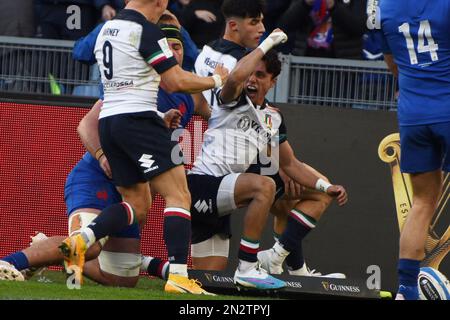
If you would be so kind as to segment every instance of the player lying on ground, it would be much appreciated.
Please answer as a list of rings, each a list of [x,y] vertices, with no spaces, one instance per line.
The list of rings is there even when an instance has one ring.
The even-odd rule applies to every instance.
[[[103,238],[90,248],[86,255],[87,262],[85,266],[84,273],[87,277],[103,285],[130,287],[134,287],[138,280],[140,271],[146,271],[150,275],[167,279],[168,267],[168,262],[155,258],[140,255],[140,226],[136,223],[109,237]],[[101,209],[112,204],[121,202],[121,198],[115,187],[108,176],[101,167],[108,168],[109,166],[104,155],[99,155],[99,162],[87,152],[69,174],[66,181],[64,195],[68,216],[69,235],[77,234],[93,220],[100,213]],[[58,247],[67,236],[55,236],[48,238],[43,235],[34,239],[30,247],[0,259],[0,280],[25,280],[21,271],[31,270],[52,265],[61,265],[64,258]],[[97,103],[79,124],[79,131],[83,141],[87,142],[85,129],[92,120],[98,118],[101,103]],[[177,128],[180,120],[180,114],[177,110],[175,119],[173,116],[174,112],[169,113],[167,124]],[[95,142],[90,138],[88,143],[91,147]],[[32,276],[32,272],[27,272],[28,276]]]
[[[99,101],[83,119],[80,123],[78,131],[82,140],[86,147],[93,155],[98,157],[99,162],[88,152],[68,176],[65,192],[65,197],[69,215],[69,229],[75,228],[70,234],[89,224],[98,213],[109,204],[120,202],[120,197],[112,182],[108,177],[111,173],[106,157],[100,153],[95,154],[99,149],[100,144],[98,136],[98,115],[100,111],[101,101]],[[137,269],[139,248],[139,230],[134,226],[127,228],[108,241],[103,249],[108,249],[108,253],[101,252],[98,260],[90,261],[86,264],[84,272],[89,278],[106,285],[133,286],[137,282],[137,277],[113,277],[109,271],[113,270],[113,275],[130,274],[138,274],[139,270]],[[181,117],[177,123],[173,123],[172,127],[185,126],[194,113],[202,115],[206,121],[210,114],[208,105],[201,94],[192,95],[186,94],[170,94],[160,88],[158,95],[158,107],[161,112],[174,108],[178,110]],[[24,250],[27,260],[19,254],[9,259],[17,269],[21,270],[30,267],[40,267],[60,263],[62,258],[57,247],[61,241],[61,237],[52,237],[52,238]],[[183,62],[183,43],[179,30],[174,25],[161,25],[161,29],[166,35],[170,47],[179,64]],[[143,257],[141,270],[147,270],[149,274],[165,278],[167,274],[167,263],[150,257]],[[3,277],[14,278],[22,278],[20,274],[10,266],[5,265],[0,267],[8,270]],[[89,260],[97,256],[101,246],[97,244],[89,253],[87,259]],[[160,87],[164,87],[163,81]]]
[[[238,63],[224,87],[218,95],[222,103],[218,108],[214,108],[209,123],[209,128],[206,132],[202,151],[188,176],[188,182],[192,197],[192,253],[194,268],[220,270],[226,266],[229,252],[230,222],[230,215],[236,208],[247,207],[244,225],[244,232],[238,255],[240,262],[234,278],[237,285],[267,289],[274,289],[284,285],[258,267],[256,254],[259,247],[259,240],[266,221],[269,210],[274,200],[275,184],[272,179],[264,176],[245,172],[259,152],[266,149],[268,140],[262,146],[260,139],[267,140],[274,139],[279,130],[281,167],[295,181],[312,188],[317,187],[338,199],[339,204],[344,204],[348,198],[343,187],[324,185],[319,176],[309,170],[293,156],[293,152],[286,140],[284,123],[278,111],[268,106],[264,99],[266,93],[272,87],[279,72],[280,63],[276,53],[272,51],[263,58],[269,49],[285,40],[287,36],[279,30],[274,32],[255,50]],[[263,90],[262,100],[258,90]]]

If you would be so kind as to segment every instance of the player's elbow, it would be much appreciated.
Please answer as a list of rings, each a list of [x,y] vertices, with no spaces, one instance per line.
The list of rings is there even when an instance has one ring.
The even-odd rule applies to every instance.
[[[83,118],[79,123],[77,127],[77,132],[80,137],[83,137],[86,130],[87,125],[86,122],[87,122],[85,118]]]
[[[166,82],[164,82],[165,88],[166,91],[171,94],[173,93],[180,92],[189,92],[190,90],[190,82],[188,78],[184,75],[181,74],[177,77],[175,77]]]

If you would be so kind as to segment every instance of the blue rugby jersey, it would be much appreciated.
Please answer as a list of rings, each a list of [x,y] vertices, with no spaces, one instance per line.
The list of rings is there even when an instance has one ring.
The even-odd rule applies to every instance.
[[[383,38],[383,52],[392,54],[399,69],[399,81],[400,93],[398,109],[398,116],[400,125],[420,125],[450,121],[450,1],[446,0],[381,0],[379,3],[381,27]]]

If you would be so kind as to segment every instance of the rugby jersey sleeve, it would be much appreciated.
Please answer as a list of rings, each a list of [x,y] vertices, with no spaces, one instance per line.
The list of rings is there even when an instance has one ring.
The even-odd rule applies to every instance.
[[[287,127],[286,127],[284,118],[281,112],[279,112],[279,113],[281,117],[281,123],[279,129],[279,145],[287,141]]]
[[[178,64],[170,48],[166,38],[160,29],[154,24],[149,23],[142,26],[143,27],[139,51],[142,56],[146,62],[154,68],[159,75]]]

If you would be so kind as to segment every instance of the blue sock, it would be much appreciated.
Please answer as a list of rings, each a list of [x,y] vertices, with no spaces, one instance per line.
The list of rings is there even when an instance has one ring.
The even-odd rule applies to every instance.
[[[190,212],[184,209],[178,208],[166,208],[164,211],[164,223],[163,227],[164,239],[166,245],[170,264],[179,264],[183,265],[187,264],[187,260],[189,251],[191,236],[191,227]]]
[[[289,269],[292,270],[297,270],[303,267],[304,263],[304,259],[302,247],[302,243],[300,241],[300,244],[292,251],[290,253],[286,258],[286,263]]]
[[[81,233],[87,243],[91,245],[97,240],[101,239],[109,235],[120,232],[128,226],[133,224],[136,221],[134,212],[131,206],[127,202],[122,202],[110,206],[103,210],[98,217],[93,220],[93,222],[86,228],[91,230],[90,233],[87,229]]]
[[[14,253],[5,257],[0,259],[1,260],[5,261],[13,265],[17,270],[21,271],[29,268],[29,262],[26,256],[23,252],[19,251],[19,252]]]
[[[296,270],[302,267],[304,263],[304,259],[302,249],[302,241],[311,230],[315,227],[316,223],[315,219],[304,213],[298,210],[294,209],[290,212],[288,219],[286,228],[281,237],[279,242],[281,243],[286,250],[290,252],[286,259],[286,262],[289,268],[293,270]]]
[[[403,295],[405,299],[410,300],[416,300],[419,298],[418,293],[418,285],[417,283],[420,270],[420,261],[416,260],[406,259],[399,259],[398,267],[399,285],[399,293]]]

